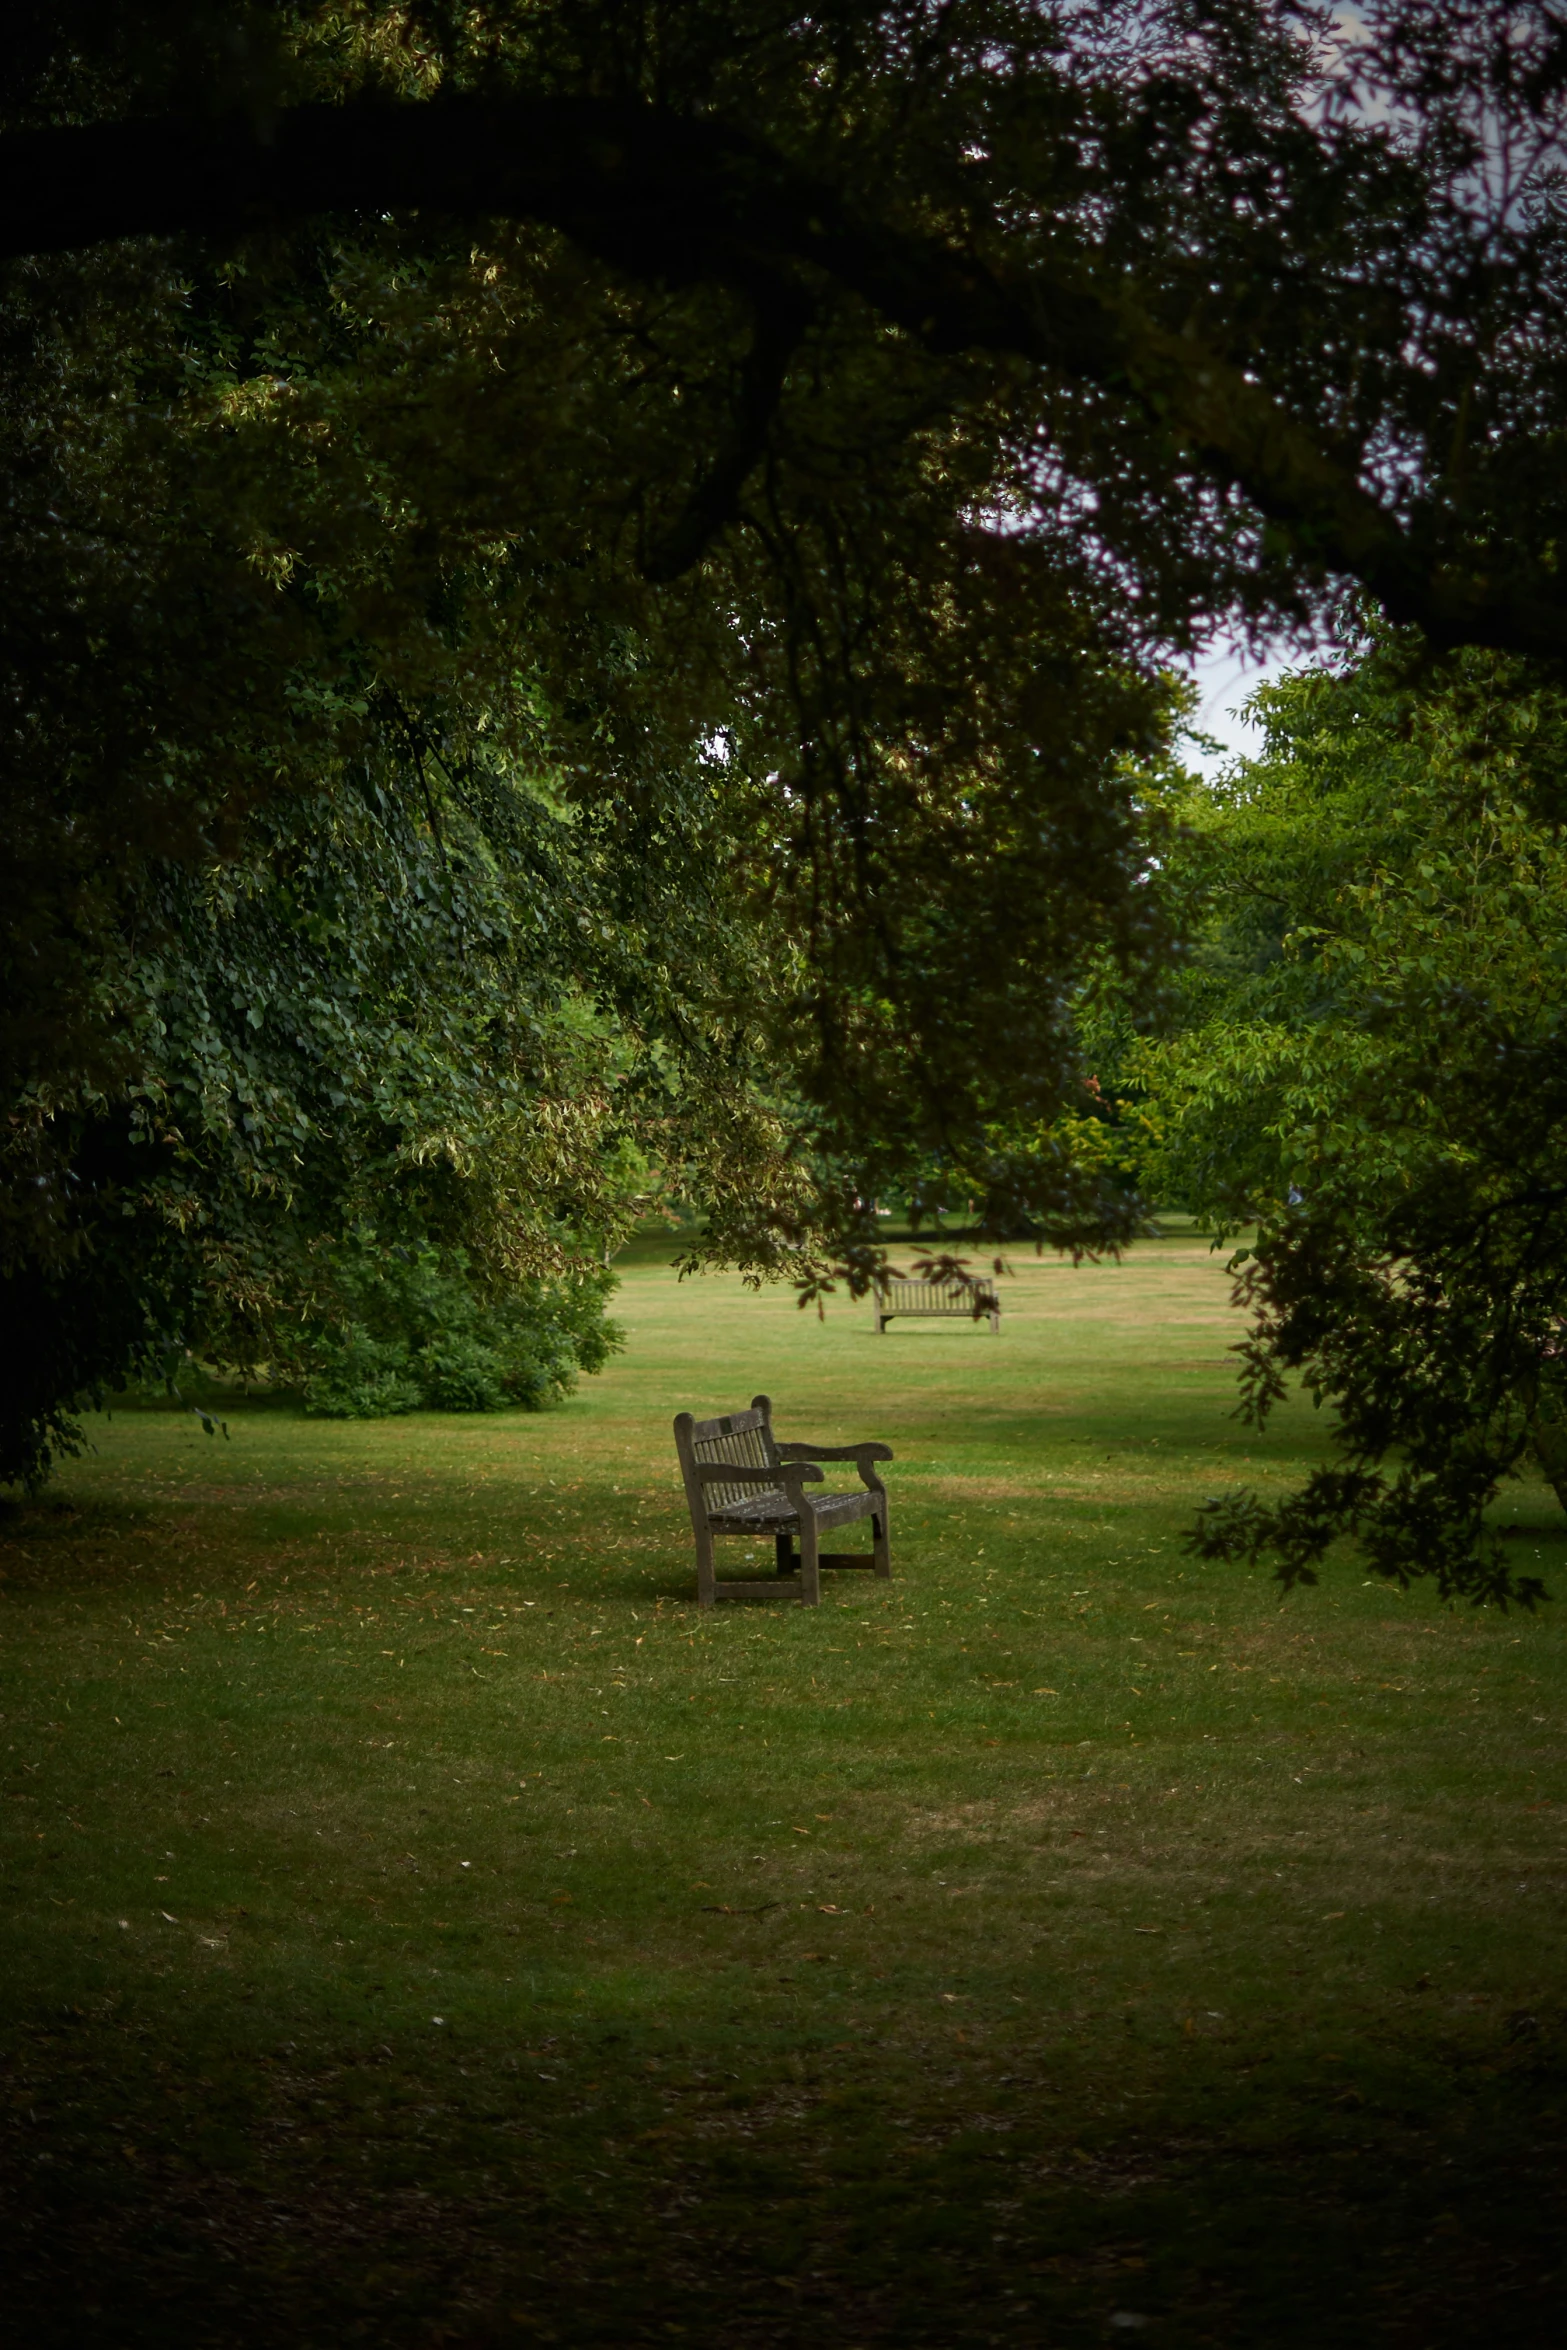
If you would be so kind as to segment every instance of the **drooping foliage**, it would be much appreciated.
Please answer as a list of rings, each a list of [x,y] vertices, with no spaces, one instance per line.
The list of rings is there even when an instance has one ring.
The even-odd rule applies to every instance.
[[[1504,1485],[1541,1465],[1567,1503],[1567,1172],[1567,844],[1537,813],[1543,778],[1559,778],[1567,751],[1567,705],[1492,656],[1472,655],[1440,694],[1412,683],[1392,646],[1340,672],[1305,672],[1258,694],[1266,749],[1217,788],[1194,795],[1180,861],[1196,934],[1174,1034],[1130,1051],[1126,1109],[1143,1131],[1142,1174],[1163,1198],[1195,1208],[1220,1238],[1256,1224],[1235,1262],[1253,1328],[1243,1350],[1243,1410],[1260,1423],[1294,1380],[1332,1411],[1334,1458],[1283,1499],[1225,1495],[1204,1510],[1196,1540],[1206,1556],[1273,1556],[1286,1583],[1310,1580],[1333,1543],[1352,1534],[1374,1573],[1486,1599],[1532,1599],[1538,1583],[1515,1572],[1486,1515]]]
[[[35,1475],[68,1429],[70,1397],[188,1353],[298,1379],[336,1409],[539,1402],[604,1357],[602,1262],[640,1207],[742,1148],[759,1197],[779,1146],[753,1093],[725,1067],[734,1022],[711,993],[716,973],[743,995],[749,936],[727,919],[712,872],[701,778],[693,778],[678,831],[627,804],[572,810],[476,757],[442,762],[437,747],[396,742],[323,790],[262,809],[228,861],[151,860],[92,973],[124,1074],[23,1097],[13,1134],[39,1173],[33,1249],[3,1279],[7,1327],[26,1336],[5,1355],[6,1473]]]

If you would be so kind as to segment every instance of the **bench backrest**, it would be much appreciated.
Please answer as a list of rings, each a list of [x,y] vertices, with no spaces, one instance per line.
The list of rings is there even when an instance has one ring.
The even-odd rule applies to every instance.
[[[999,1298],[992,1284],[982,1281],[969,1284],[896,1279],[888,1282],[881,1310],[885,1314],[908,1313],[965,1315],[971,1317],[998,1309]]]
[[[783,1490],[749,1482],[732,1485],[722,1482],[701,1483],[694,1474],[695,1466],[729,1463],[743,1467],[776,1468],[780,1461],[772,1433],[770,1398],[758,1395],[747,1411],[697,1422],[688,1412],[680,1414],[673,1425],[688,1499],[694,1519],[721,1512],[734,1505],[776,1495],[783,1499]]]

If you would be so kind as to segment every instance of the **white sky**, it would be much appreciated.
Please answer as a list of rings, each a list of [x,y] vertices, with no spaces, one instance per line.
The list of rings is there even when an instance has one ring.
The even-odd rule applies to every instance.
[[[1251,755],[1260,748],[1260,730],[1234,714],[1258,684],[1274,679],[1287,669],[1304,665],[1309,657],[1294,649],[1281,649],[1259,661],[1223,648],[1199,656],[1191,665],[1202,699],[1194,722],[1202,732],[1218,739],[1224,748],[1217,757],[1200,756],[1193,744],[1185,745],[1185,762],[1203,772],[1215,773],[1237,755]]]

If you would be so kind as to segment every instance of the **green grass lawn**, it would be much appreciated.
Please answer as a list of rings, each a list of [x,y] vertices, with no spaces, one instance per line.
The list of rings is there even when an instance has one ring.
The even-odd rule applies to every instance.
[[[727,1279],[677,1285],[651,1241],[625,1261],[626,1354],[552,1414],[325,1424],[266,1400],[231,1407],[227,1442],[172,1405],[117,1410],[43,1503],[11,1513],[0,1546],[4,1943],[0,2030],[7,2334],[17,2343],[452,2344],[1556,2344],[1564,2338],[1563,1618],[1485,1617],[1367,1586],[1352,1559],[1284,1605],[1265,1576],[1197,1565],[1180,1542],[1194,1504],[1231,1481],[1293,1477],[1322,1437],[1304,1408],[1262,1441],[1233,1420],[1226,1280],[1202,1244],[1176,1235],[1111,1268],[1018,1262],[1000,1340],[966,1324],[900,1323],[878,1340],[859,1306],[816,1319]],[[895,1581],[829,1575],[822,1609],[749,1605],[699,1615],[670,1417],[738,1407],[763,1387],[784,1436],[890,1441]],[[1514,1538],[1564,1587],[1567,1532],[1543,1488],[1519,1494]]]

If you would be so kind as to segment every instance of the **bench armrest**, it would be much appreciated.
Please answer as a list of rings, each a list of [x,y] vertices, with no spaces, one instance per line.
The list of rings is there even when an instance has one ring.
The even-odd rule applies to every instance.
[[[891,1447],[878,1441],[845,1446],[822,1446],[799,1443],[779,1443],[777,1447],[781,1460],[819,1461],[892,1461],[895,1456]]]
[[[891,1447],[882,1442],[870,1442],[847,1446],[818,1446],[799,1443],[777,1443],[781,1461],[853,1461],[864,1486],[875,1491],[885,1490],[873,1464],[891,1460],[895,1457]]]

